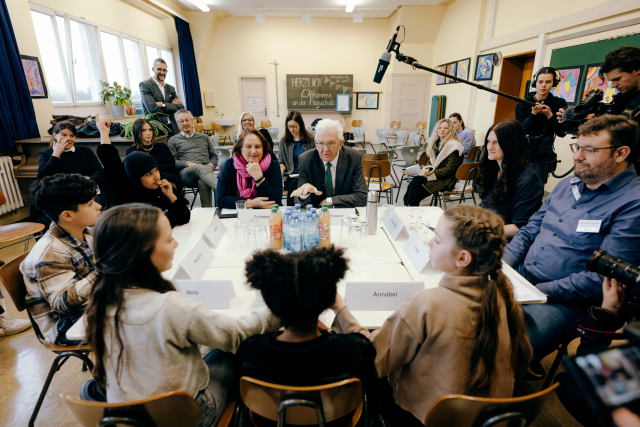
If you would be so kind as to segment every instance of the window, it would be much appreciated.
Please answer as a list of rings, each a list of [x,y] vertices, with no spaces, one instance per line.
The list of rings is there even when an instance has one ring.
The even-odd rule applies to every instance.
[[[116,82],[132,90],[132,101],[140,101],[139,83],[150,76],[152,63],[157,58],[163,58],[167,63],[168,69],[167,82],[175,87],[176,77],[171,50],[139,40],[118,32],[86,21],[82,19],[38,5],[30,3],[33,22],[52,101],[57,106],[65,106],[96,105],[102,102],[98,93],[103,89],[100,80],[111,84]],[[150,64],[148,68],[144,67],[145,62]]]

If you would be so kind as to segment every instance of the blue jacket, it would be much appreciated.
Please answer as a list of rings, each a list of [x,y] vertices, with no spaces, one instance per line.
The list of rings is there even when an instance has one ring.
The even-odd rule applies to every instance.
[[[239,194],[236,177],[237,172],[234,166],[233,157],[226,161],[219,176],[216,191],[216,207],[231,209],[236,209],[235,202],[241,200],[247,200],[238,196]],[[282,177],[278,161],[273,154],[271,160],[271,164],[264,174],[266,179],[262,184],[256,187],[257,197],[266,197],[277,204],[281,204],[282,198]]]
[[[537,288],[548,296],[548,302],[571,302],[585,305],[602,304],[602,276],[586,271],[587,263],[595,250],[602,249],[615,256],[634,265],[640,265],[640,178],[636,174],[634,166],[630,164],[625,171],[615,176],[595,189],[588,189],[584,183],[574,176],[563,179],[545,200],[542,206],[506,247],[503,260],[511,266],[523,263],[527,272],[534,276]],[[598,233],[578,232],[579,220],[600,220],[601,225]]]

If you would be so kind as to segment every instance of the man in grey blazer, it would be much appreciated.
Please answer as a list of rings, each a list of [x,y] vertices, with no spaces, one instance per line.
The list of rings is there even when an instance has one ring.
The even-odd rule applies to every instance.
[[[316,206],[320,206],[324,203],[338,207],[361,207],[366,205],[367,197],[367,187],[362,168],[362,155],[353,149],[343,146],[344,141],[342,136],[343,130],[339,122],[327,119],[323,119],[316,127],[315,148],[299,156],[299,170],[298,189],[293,192],[291,196],[299,198],[300,203],[306,204],[310,203]]]
[[[151,78],[140,82],[139,87],[142,103],[146,114],[151,114],[160,113],[155,117],[169,128],[170,132],[169,136],[177,134],[180,132],[179,128],[174,118],[174,113],[184,108],[178,96],[174,87],[164,82],[168,71],[166,62],[161,58],[157,58],[154,62],[152,69],[153,74]]]

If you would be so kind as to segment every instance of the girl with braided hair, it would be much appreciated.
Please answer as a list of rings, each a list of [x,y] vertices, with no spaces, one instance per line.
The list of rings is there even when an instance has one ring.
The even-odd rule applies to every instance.
[[[387,411],[392,426],[422,426],[428,410],[437,399],[447,394],[461,394],[485,397],[511,397],[515,379],[524,377],[532,354],[525,327],[522,310],[514,298],[511,284],[501,269],[503,252],[506,243],[503,220],[496,213],[474,206],[458,205],[444,212],[435,230],[435,237],[428,242],[432,267],[445,273],[438,286],[416,293],[388,318],[380,329],[370,333],[357,322],[339,296],[332,308],[337,315],[333,326],[337,332],[360,332],[372,341],[377,352],[375,363],[379,377],[387,376],[397,405]]]

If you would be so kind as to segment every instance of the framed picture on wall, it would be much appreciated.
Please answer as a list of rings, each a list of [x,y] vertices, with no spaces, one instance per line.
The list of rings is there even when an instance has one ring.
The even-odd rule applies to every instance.
[[[442,76],[438,75],[436,75],[436,84],[439,85],[446,84],[446,78]],[[446,73],[446,65],[441,65],[437,67],[437,70],[441,72]]]
[[[456,72],[457,62],[451,62],[453,63],[446,64],[446,73],[450,75],[456,75]],[[446,84],[455,83],[455,80],[448,78],[446,78]]]
[[[600,64],[590,64],[586,66],[585,77],[580,99],[582,101],[590,90],[600,90],[604,92],[603,103],[611,103],[613,95],[617,94],[619,91],[609,85],[608,78],[599,76]]]
[[[555,96],[565,99],[568,105],[575,105],[580,101],[579,96],[580,92],[581,80],[583,72],[583,65],[578,66],[560,67],[557,68],[560,74],[560,83],[552,89],[551,93]]]
[[[492,80],[494,68],[493,58],[494,54],[490,52],[489,54],[479,55],[477,57],[474,79],[475,81],[484,80]]]
[[[468,81],[469,77],[470,59],[471,58],[467,58],[459,61],[457,61],[456,73],[456,77],[463,79]]]
[[[46,84],[42,72],[42,68],[38,58],[36,57],[21,55],[21,60],[28,86],[31,98],[34,99],[44,99],[48,98],[48,94]]]
[[[379,93],[375,92],[356,92],[356,109],[378,109],[379,105]]]
[[[336,95],[337,99],[336,111],[341,112],[349,112],[351,109],[351,94],[338,94]]]

